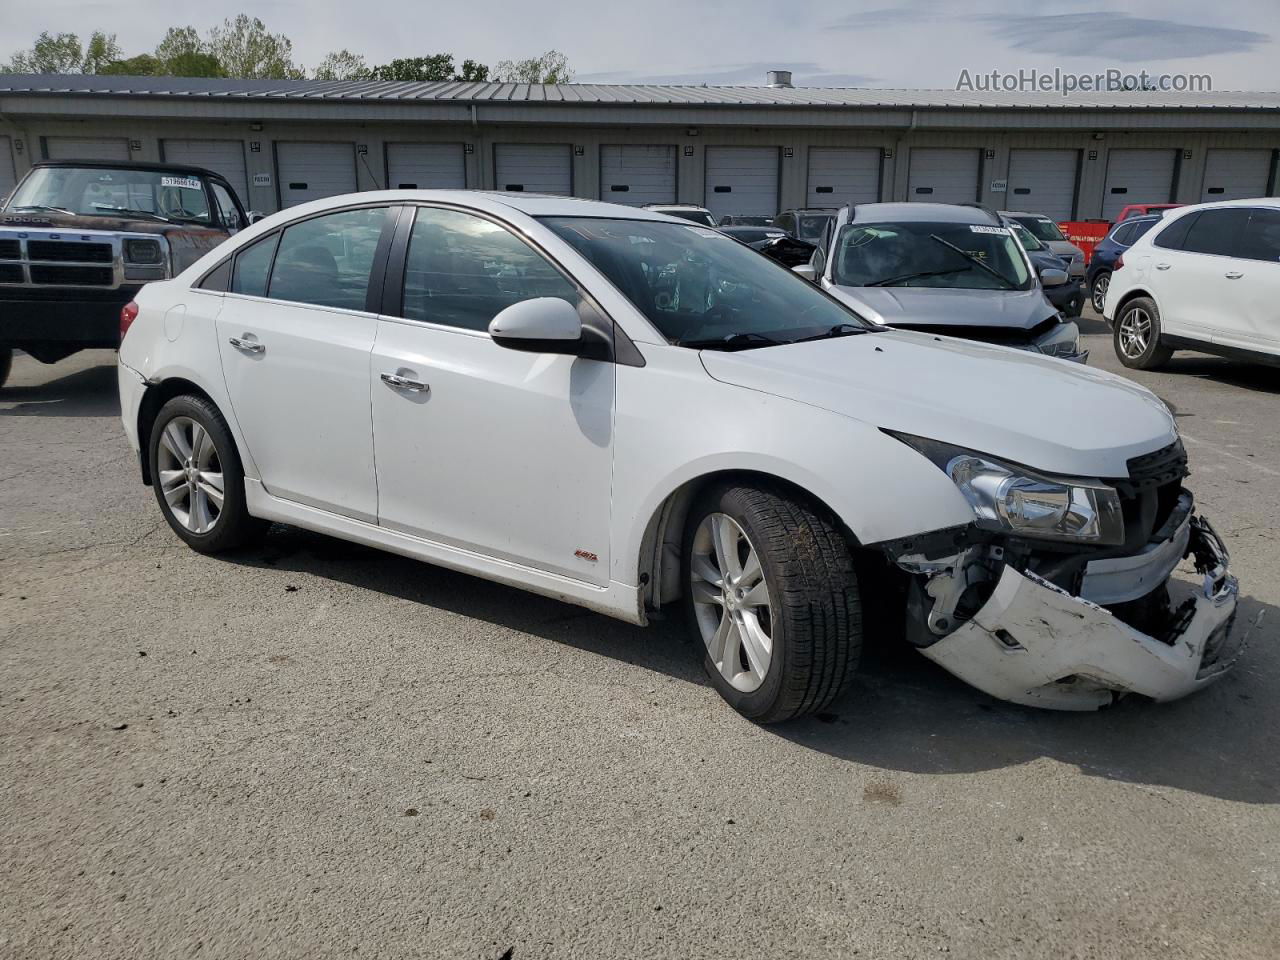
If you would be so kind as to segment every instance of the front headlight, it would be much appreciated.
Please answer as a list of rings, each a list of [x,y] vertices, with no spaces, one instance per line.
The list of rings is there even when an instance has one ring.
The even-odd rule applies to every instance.
[[[928,458],[947,474],[971,506],[978,526],[1028,537],[1083,542],[1100,545],[1122,545],[1125,539],[1123,514],[1117,490],[1096,480],[1067,478],[1040,475],[1023,467],[1002,462],[986,455],[913,435],[886,431]]]
[[[123,245],[125,262],[143,265],[159,265],[162,261],[162,249],[158,240],[147,238],[131,238],[125,238]]]
[[[1058,357],[1072,357],[1080,354],[1079,335],[1079,329],[1077,324],[1073,322],[1061,322],[1051,329],[1043,336],[1034,343],[1034,348],[1044,355]]]

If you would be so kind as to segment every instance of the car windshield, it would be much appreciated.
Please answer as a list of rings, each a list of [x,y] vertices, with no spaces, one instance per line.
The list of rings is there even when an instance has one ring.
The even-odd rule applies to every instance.
[[[793,272],[719,232],[704,227],[643,220],[554,217],[541,221],[593,264],[673,343],[698,348],[741,350],[819,338],[849,335],[883,329],[865,320]]]
[[[1036,237],[1044,241],[1061,241],[1066,239],[1056,223],[1047,217],[1039,216],[1021,216],[1014,218]]]
[[[829,224],[833,219],[833,215],[803,215],[798,217],[797,234],[799,239],[814,241],[820,240]]]
[[[1042,251],[1046,249],[1045,245],[1038,240],[1035,236],[1020,223],[1016,221],[1009,221],[1015,235],[1024,248],[1029,252]]]
[[[675,217],[703,225],[713,227],[717,226],[716,220],[708,211],[696,209],[682,208],[675,209],[655,209],[653,212]]]
[[[136,217],[154,220],[211,224],[212,218],[203,179],[184,173],[145,169],[53,166],[35,168],[14,192],[7,205],[7,210],[49,210],[88,216],[119,217]]]
[[[1022,253],[1008,227],[962,223],[919,221],[915,222],[850,224],[842,228],[833,249],[832,278],[835,284],[855,287],[888,286],[1003,290],[1025,290],[1031,286],[1031,276]]]

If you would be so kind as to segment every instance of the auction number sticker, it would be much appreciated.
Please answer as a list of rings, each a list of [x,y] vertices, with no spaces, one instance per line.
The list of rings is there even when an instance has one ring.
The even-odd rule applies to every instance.
[[[186,189],[201,190],[203,189],[201,182],[198,178],[171,176],[161,176],[161,187],[173,187]]]
[[[696,234],[703,237],[715,239],[732,239],[728,236],[720,232],[706,227],[695,225],[691,225],[686,228]]]
[[[1008,236],[1009,232],[1008,228],[991,226],[977,225],[970,225],[969,228],[972,233],[982,234],[999,235]]]

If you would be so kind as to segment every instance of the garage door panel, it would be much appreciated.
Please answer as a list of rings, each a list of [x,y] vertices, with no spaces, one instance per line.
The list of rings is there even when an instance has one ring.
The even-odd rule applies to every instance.
[[[6,198],[16,184],[16,166],[13,159],[11,138],[7,136],[0,136],[0,198]]]
[[[56,160],[81,160],[126,161],[130,159],[128,140],[124,138],[92,138],[48,137],[45,141],[45,151],[47,159]]]
[[[949,203],[975,202],[978,198],[980,167],[980,153],[977,149],[959,148],[914,148],[909,157],[908,200],[924,202]]]
[[[1075,200],[1079,161],[1079,151],[1073,150],[1026,149],[1011,149],[1009,171],[1007,182],[1006,205],[1008,209],[1043,214],[1057,221],[1072,220],[1075,215]]]
[[[1137,203],[1166,203],[1171,202],[1177,151],[1170,149],[1126,149],[1109,150],[1102,216],[1112,221],[1125,205]]]
[[[497,144],[494,149],[495,157],[495,182],[497,190],[572,196],[572,160],[569,146],[561,144]]]
[[[879,148],[814,148],[809,149],[806,206],[811,207],[838,207],[847,204],[874,202],[879,201],[881,166],[881,152]]]
[[[316,199],[357,192],[354,144],[348,143],[301,142],[276,142],[277,168],[281,205],[286,208]]]
[[[706,206],[717,218],[729,215],[774,217],[778,212],[780,150],[776,147],[707,147],[706,152]]]
[[[163,140],[163,154],[166,162],[187,164],[208,169],[225,177],[234,189],[242,203],[247,203],[248,198],[246,165],[243,141],[203,139],[181,140]]]
[[[1271,179],[1273,160],[1273,151],[1268,149],[1224,149],[1216,148],[1207,150],[1201,201],[1217,201],[1235,199],[1248,199],[1267,196],[1268,186]]]
[[[432,144],[426,143],[391,143],[386,146],[388,175],[387,184],[390,189],[465,189],[466,183],[464,149],[461,143]]]
[[[601,199],[608,202],[637,206],[650,203],[673,203],[676,199],[677,170],[676,163],[676,147],[668,145],[634,145],[605,145],[601,147],[600,160],[601,166],[600,189]]]

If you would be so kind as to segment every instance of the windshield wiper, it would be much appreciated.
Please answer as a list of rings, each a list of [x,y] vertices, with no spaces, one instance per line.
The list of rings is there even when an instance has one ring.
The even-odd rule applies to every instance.
[[[846,322],[842,322],[819,334],[800,338],[792,342],[796,343],[863,334],[874,332],[870,329]]]
[[[10,211],[24,210],[29,211],[44,210],[56,212],[72,216],[76,215],[74,211],[61,207],[43,204],[21,204],[9,208]]]
[[[94,204],[95,209],[112,213],[146,217],[149,217],[158,221],[168,223],[172,222],[169,218],[150,211],[112,206]]]
[[[913,280],[937,276],[942,276],[972,270],[969,266],[950,268],[952,269],[917,272],[882,279],[866,284],[866,286],[888,286]]]
[[[1017,289],[1018,285],[1008,277],[985,262],[981,258],[969,253],[935,234],[931,234],[930,238],[949,248],[972,262],[1004,283],[1008,289]]]
[[[775,346],[780,345],[784,342],[761,334],[750,332],[741,332],[726,335],[722,337],[695,339],[678,339],[674,341],[674,345],[698,349],[748,349],[754,346]]]

